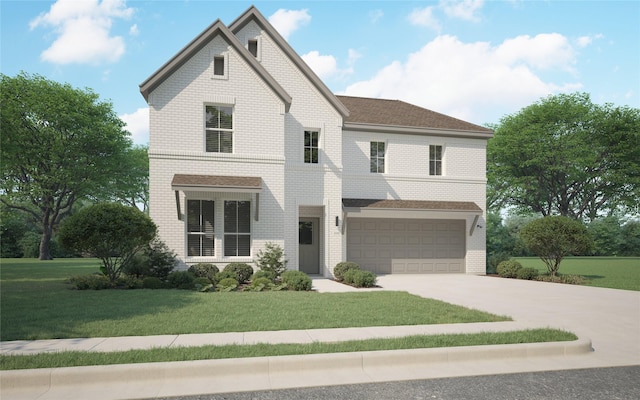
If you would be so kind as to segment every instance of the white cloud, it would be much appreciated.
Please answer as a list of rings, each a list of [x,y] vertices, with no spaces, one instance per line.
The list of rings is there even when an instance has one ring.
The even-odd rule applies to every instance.
[[[510,39],[496,46],[486,42],[464,43],[454,36],[445,35],[437,37],[416,52],[409,55],[405,61],[395,61],[378,71],[371,79],[353,84],[346,88],[343,94],[361,96],[400,99],[436,111],[478,124],[496,122],[505,114],[514,112],[551,93],[577,90],[582,87],[580,83],[553,82],[540,76],[539,71],[567,73],[575,61],[573,49],[566,43],[566,38],[558,38],[539,35],[533,38],[521,37]],[[525,51],[516,45],[524,46]]]
[[[579,37],[576,41],[577,45],[581,48],[587,47],[589,45],[596,39],[600,39],[604,37],[601,33],[596,35],[590,36],[585,36]]]
[[[114,19],[129,19],[134,12],[133,8],[128,8],[123,0],[86,0],[82,1],[72,0],[59,0],[51,6],[49,12],[41,14],[29,22],[32,30],[38,27],[51,27],[57,36],[50,47],[41,53],[41,59],[56,64],[68,64],[72,63],[87,64],[99,64],[105,62],[115,62],[125,53],[125,46],[123,38],[119,36],[112,36],[111,30]]]
[[[362,54],[353,49],[349,49],[348,52],[348,65],[352,66],[353,65],[354,65],[357,60],[362,57]]]
[[[353,73],[353,66],[358,58],[362,57],[358,52],[350,48],[348,52],[347,67],[345,68],[339,68],[337,59],[331,55],[322,55],[317,51],[312,51],[301,56],[301,57],[309,66],[321,79],[338,78],[342,78]]]
[[[477,22],[481,19],[477,14],[483,6],[484,0],[464,0],[460,1],[454,0],[441,0],[439,5],[448,17]]]
[[[120,115],[119,118],[126,124],[125,129],[129,131],[132,135],[132,138],[135,144],[148,144],[149,140],[149,111],[148,106],[144,108],[138,108],[134,113]]]
[[[415,9],[409,14],[408,18],[411,24],[420,26],[424,26],[432,29],[436,31],[440,31],[441,27],[440,23],[437,18],[433,15],[434,7],[430,6],[425,8],[419,9]]]
[[[299,10],[290,10],[280,9],[268,18],[269,21],[284,38],[288,40],[289,35],[299,28],[308,24],[311,19],[307,9]]]
[[[130,27],[129,34],[132,36],[137,36],[139,33],[139,29],[136,23]]]
[[[384,15],[383,11],[379,9],[377,9],[369,12],[369,17],[372,23],[376,23],[379,19],[383,17]]]

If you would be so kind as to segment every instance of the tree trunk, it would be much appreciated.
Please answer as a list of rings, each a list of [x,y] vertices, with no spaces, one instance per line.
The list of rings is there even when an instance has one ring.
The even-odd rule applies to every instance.
[[[52,227],[48,226],[44,226],[43,233],[39,249],[39,260],[51,260],[53,259],[50,253],[50,242],[52,235]]]

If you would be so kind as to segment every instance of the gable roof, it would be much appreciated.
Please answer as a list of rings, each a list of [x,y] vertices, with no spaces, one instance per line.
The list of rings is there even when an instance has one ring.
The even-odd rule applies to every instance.
[[[291,47],[288,43],[256,8],[253,4],[245,12],[229,25],[229,29],[235,34],[250,22],[254,21],[273,38],[274,41],[287,56],[334,108],[344,117],[348,116],[350,111],[329,89],[302,59]]]
[[[140,91],[147,102],[149,94],[185,63],[195,54],[208,44],[213,38],[219,35],[223,37],[253,69],[285,104],[285,110],[288,111],[291,104],[292,98],[240,42],[234,34],[218,19],[195,38],[141,84],[140,85]]]
[[[384,131],[385,130],[412,134],[434,134],[434,131],[440,131],[444,134],[456,134],[449,131],[464,132],[463,136],[480,137],[484,136],[488,138],[492,136],[492,130],[411,104],[398,100],[393,100],[344,96],[336,96],[349,109],[350,113],[344,120],[345,129],[352,130]]]

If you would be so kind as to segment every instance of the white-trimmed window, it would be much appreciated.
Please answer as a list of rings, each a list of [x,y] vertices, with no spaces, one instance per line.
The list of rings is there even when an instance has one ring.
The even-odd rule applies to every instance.
[[[385,147],[385,142],[372,141],[370,144],[370,172],[375,173],[385,173],[385,156],[386,152]]]
[[[309,130],[304,130],[304,163],[317,164],[319,157],[319,131]]]
[[[187,200],[187,255],[195,257],[204,256],[214,256],[214,244],[215,240],[214,229],[214,201],[204,200]]]
[[[233,153],[233,108],[229,106],[221,106],[205,105],[205,152]]]
[[[250,201],[224,201],[224,257],[233,256],[251,256],[251,205]]]
[[[442,175],[443,173],[442,167],[443,153],[443,146],[439,145],[429,145],[429,175]]]

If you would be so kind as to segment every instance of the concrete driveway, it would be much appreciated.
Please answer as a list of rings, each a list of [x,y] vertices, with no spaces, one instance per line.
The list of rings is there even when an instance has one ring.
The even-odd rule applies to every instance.
[[[500,278],[495,277],[452,274],[442,275],[386,275],[378,277],[378,284],[387,290],[402,290],[424,297],[434,298],[448,302],[497,314],[510,316],[515,320],[545,327],[559,328],[573,332],[582,337],[591,338],[595,353],[581,360],[586,363],[581,367],[640,365],[640,292]]]

